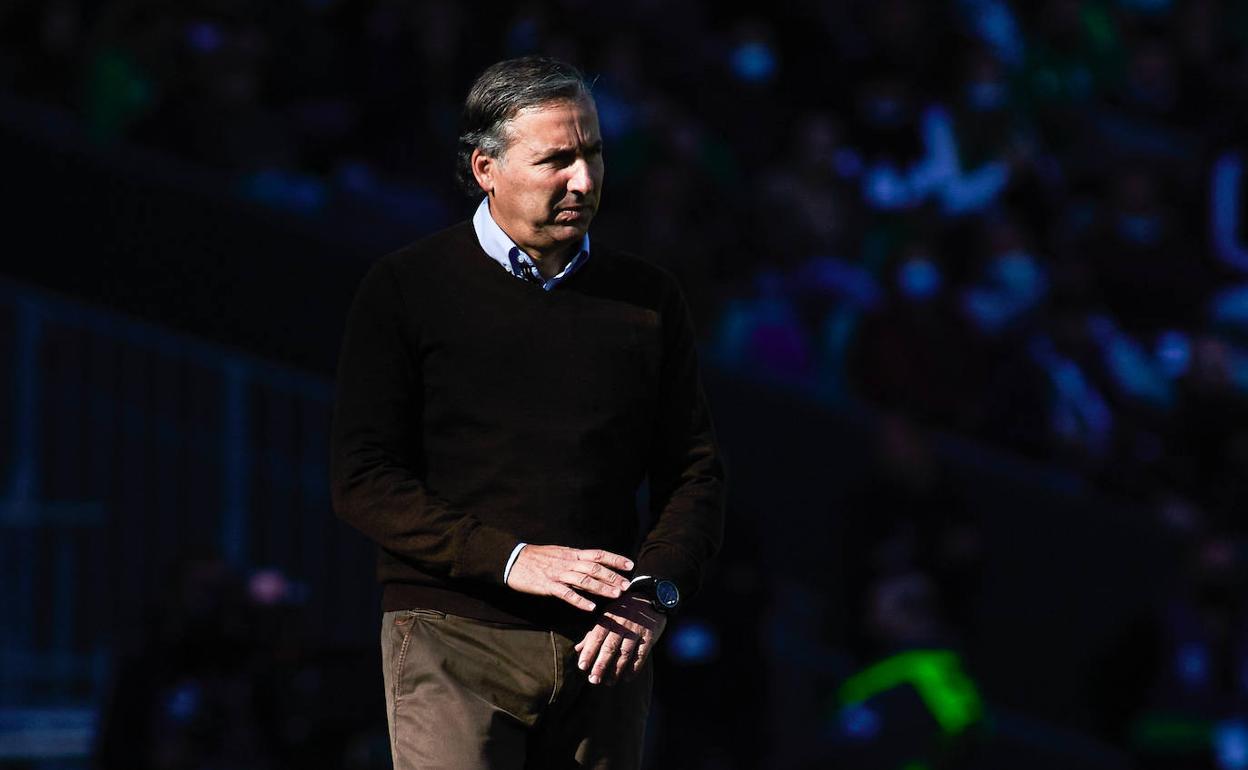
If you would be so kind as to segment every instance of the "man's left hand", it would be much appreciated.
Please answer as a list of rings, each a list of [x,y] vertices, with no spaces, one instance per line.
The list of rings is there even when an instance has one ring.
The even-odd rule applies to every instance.
[[[667,618],[642,597],[626,594],[605,607],[596,624],[575,648],[579,653],[578,668],[589,671],[589,682],[611,684],[620,679],[631,679],[643,666],[666,626]]]

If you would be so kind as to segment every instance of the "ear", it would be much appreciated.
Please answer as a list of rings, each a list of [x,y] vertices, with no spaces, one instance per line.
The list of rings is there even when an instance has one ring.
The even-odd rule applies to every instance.
[[[498,159],[482,152],[479,148],[475,148],[470,159],[470,166],[475,179],[483,191],[491,195],[494,190],[494,174]]]

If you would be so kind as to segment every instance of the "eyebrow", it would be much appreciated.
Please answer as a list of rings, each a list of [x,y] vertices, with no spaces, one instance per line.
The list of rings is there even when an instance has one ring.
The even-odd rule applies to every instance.
[[[561,156],[574,154],[578,150],[578,145],[561,145],[559,146],[544,148],[537,156],[542,160],[550,159]],[[590,154],[601,151],[603,147],[603,140],[599,139],[584,146],[586,154]]]

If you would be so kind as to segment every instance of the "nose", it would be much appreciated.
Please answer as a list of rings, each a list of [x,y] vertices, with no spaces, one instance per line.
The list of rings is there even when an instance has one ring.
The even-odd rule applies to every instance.
[[[584,158],[578,158],[571,166],[567,187],[569,191],[580,196],[586,196],[593,192],[594,186],[594,181],[590,163]]]

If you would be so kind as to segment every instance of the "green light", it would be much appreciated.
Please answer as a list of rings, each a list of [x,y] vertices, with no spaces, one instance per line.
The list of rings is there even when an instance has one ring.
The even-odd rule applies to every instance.
[[[850,677],[839,690],[838,697],[843,706],[862,703],[874,695],[910,683],[916,690],[946,735],[959,734],[980,719],[983,713],[982,702],[973,681],[962,671],[960,660],[956,653],[946,650],[912,650],[888,658]]]
[[[98,140],[112,141],[122,136],[127,129],[149,111],[154,101],[154,85],[130,54],[119,48],[105,48],[90,62],[87,75],[86,100],[86,113],[92,136]]]
[[[1211,745],[1214,727],[1209,721],[1171,715],[1152,714],[1141,717],[1131,727],[1131,744],[1138,748],[1159,751],[1189,751],[1202,749]]]

